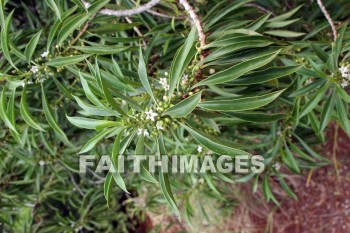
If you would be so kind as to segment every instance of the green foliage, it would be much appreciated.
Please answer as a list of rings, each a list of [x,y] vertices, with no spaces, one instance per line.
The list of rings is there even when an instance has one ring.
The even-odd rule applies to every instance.
[[[284,178],[291,173],[301,174],[305,169],[312,169],[325,165],[329,161],[315,151],[313,145],[326,141],[325,132],[330,122],[335,120],[350,137],[349,109],[350,97],[348,93],[349,79],[350,30],[345,22],[339,29],[339,36],[335,42],[329,41],[326,21],[320,13],[309,15],[313,6],[297,6],[293,9],[283,10],[278,2],[270,0],[260,3],[267,8],[277,7],[279,15],[260,12],[246,0],[234,1],[228,5],[225,1],[211,1],[197,6],[207,37],[206,46],[200,48],[197,29],[177,15],[184,15],[183,9],[173,1],[162,1],[161,9],[172,14],[173,19],[155,17],[146,12],[127,19],[97,13],[104,7],[113,8],[112,2],[104,0],[94,1],[88,9],[80,0],[68,1],[45,0],[36,2],[33,7],[26,1],[0,1],[1,44],[0,71],[1,88],[0,109],[2,147],[0,161],[0,223],[4,224],[5,232],[70,232],[74,229],[89,231],[114,232],[128,232],[134,227],[122,203],[127,197],[143,196],[144,200],[141,207],[134,203],[129,206],[134,214],[144,213],[166,203],[179,219],[185,218],[190,224],[193,215],[192,198],[205,197],[223,203],[229,195],[223,186],[237,182],[251,182],[255,193],[260,186],[265,199],[279,204],[278,197],[274,194],[271,179],[275,179],[290,197],[297,198]],[[234,158],[238,155],[262,155],[266,168],[262,174],[214,173],[199,174],[189,173],[179,175],[158,171],[152,174],[146,162],[140,161],[140,174],[118,172],[118,159],[132,154],[151,155],[194,154],[200,158],[208,153],[216,160],[220,154]],[[99,174],[92,170],[85,174],[79,174],[79,158],[88,154],[99,155],[108,154],[116,171]],[[348,18],[349,13],[341,10],[333,16],[338,21]],[[121,1],[125,8],[134,8],[133,1]],[[208,216],[200,203],[201,216]],[[144,195],[144,187],[150,191]]]

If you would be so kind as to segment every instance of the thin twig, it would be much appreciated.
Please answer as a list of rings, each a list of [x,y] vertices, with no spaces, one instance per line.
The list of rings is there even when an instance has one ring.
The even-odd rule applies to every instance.
[[[145,4],[138,7],[132,9],[120,10],[115,10],[104,8],[102,9],[97,13],[101,14],[114,16],[119,17],[126,16],[130,16],[144,12],[150,9],[154,6],[158,4],[161,0],[151,0],[151,1]],[[82,1],[87,9],[89,7],[91,6],[91,4],[83,0]]]
[[[184,16],[174,16],[168,15],[155,11],[149,9],[148,11],[147,9],[147,12],[153,15],[165,18],[173,19],[171,18],[180,19],[186,19],[186,17]],[[135,4],[137,3],[133,0],[130,1],[133,2]]]
[[[333,34],[333,38],[335,42],[337,38],[337,31],[334,23],[332,19],[326,9],[324,5],[323,4],[322,0],[317,0],[317,2],[321,10],[328,21],[328,23],[330,24]]]
[[[313,171],[315,170],[311,169],[308,175],[306,183],[306,187],[309,187],[309,183],[310,184],[313,173]]]
[[[81,196],[84,197],[85,195],[83,191],[81,190],[79,186],[76,182],[72,174],[69,174],[69,175],[74,186]]]
[[[151,10],[147,10],[147,12],[153,15],[165,18],[171,19],[175,18],[176,19],[186,19],[186,17],[184,16],[174,16],[168,15],[158,12]]]
[[[136,27],[133,27],[134,30],[139,37],[143,37],[143,36],[142,32],[137,28],[139,27],[134,26]],[[125,17],[125,20],[130,24],[134,23],[133,22],[129,17]],[[146,43],[143,39],[142,41],[143,47],[146,47]]]
[[[267,9],[255,3],[247,3],[249,4],[245,4],[245,6],[252,7],[256,8],[262,12],[267,13],[271,13],[272,16],[276,16],[276,14],[274,12],[270,11]]]
[[[187,0],[179,0],[180,3],[185,9],[188,13],[194,24],[197,30],[199,35],[200,47],[202,50],[206,44],[206,36],[203,29],[202,24],[199,18],[192,7],[188,2]],[[205,57],[201,55],[201,60],[205,59],[203,58]]]
[[[76,38],[75,38],[71,41],[71,45],[74,45],[78,40],[86,31],[90,25],[90,22],[91,20],[95,18],[96,14],[94,14],[90,20],[90,21],[86,22],[86,23],[83,28],[79,33]]]

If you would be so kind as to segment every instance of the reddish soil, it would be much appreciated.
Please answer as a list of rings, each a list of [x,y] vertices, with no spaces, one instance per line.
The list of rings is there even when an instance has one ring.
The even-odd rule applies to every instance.
[[[254,200],[253,204],[246,205],[252,210],[249,215],[251,223],[243,224],[237,229],[237,223],[233,224],[234,227],[229,230],[238,230],[238,232],[254,232],[259,233],[269,229],[265,232],[290,233],[350,233],[350,175],[349,171],[350,165],[350,138],[339,128],[333,124],[327,135],[327,143],[321,147],[323,154],[334,162],[329,165],[315,170],[311,175],[309,182],[307,178],[310,174],[303,176],[289,175],[288,180],[298,197],[297,201],[287,197],[283,193],[277,186],[273,190],[276,195],[282,203],[280,208],[276,208],[273,204],[256,206],[261,201],[257,201],[260,197],[249,197]],[[335,167],[333,149],[336,151],[336,162],[337,170]],[[232,217],[239,216],[240,207]],[[336,134],[337,140],[333,140]]]
[[[306,184],[306,178],[296,179],[294,186],[295,191],[299,199],[298,201],[288,200],[283,203],[282,210],[276,212],[274,217],[280,221],[284,221],[284,227],[273,232],[308,233],[318,233],[322,232],[329,233],[350,233],[350,175],[349,171],[350,165],[350,139],[341,129],[337,130],[334,125],[327,135],[327,143],[323,146],[323,150],[328,158],[332,159],[333,163],[325,167],[316,170],[312,175],[308,186]],[[337,169],[335,168],[333,152],[333,148],[335,148],[336,154],[336,163]],[[338,134],[337,140],[334,141],[334,135]],[[338,179],[336,170],[338,172]]]
[[[239,204],[230,217],[224,220],[225,223],[217,227],[215,231],[211,228],[201,232],[219,232],[260,233],[268,232],[279,233],[350,233],[350,175],[349,171],[350,165],[350,138],[339,128],[337,128],[333,122],[327,135],[327,143],[320,148],[321,153],[332,161],[330,165],[314,170],[311,174],[306,172],[304,176],[291,174],[288,177],[288,182],[291,186],[298,197],[298,200],[294,200],[287,196],[277,183],[271,184],[275,195],[281,203],[281,207],[278,208],[275,204],[265,202],[260,191],[253,195],[251,191],[251,185],[246,183],[240,186],[241,192]],[[183,232],[185,227],[176,222],[173,226],[164,231],[168,233]],[[337,168],[335,168],[334,157],[333,151],[335,151],[336,164]],[[172,218],[167,216],[168,220]]]

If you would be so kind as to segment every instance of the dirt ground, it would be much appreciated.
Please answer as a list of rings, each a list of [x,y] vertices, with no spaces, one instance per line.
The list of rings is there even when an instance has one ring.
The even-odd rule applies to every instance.
[[[239,205],[228,219],[224,219],[218,226],[205,227],[197,232],[227,232],[250,233],[262,233],[266,232],[281,233],[350,233],[350,175],[349,171],[350,165],[350,138],[339,128],[333,122],[327,134],[327,143],[323,145],[319,148],[319,152],[328,157],[333,162],[329,165],[306,173],[302,176],[291,174],[287,177],[289,183],[298,197],[298,200],[294,200],[287,196],[276,183],[275,187],[272,183],[274,193],[281,203],[279,209],[275,204],[265,202],[261,193],[252,194],[250,184],[243,184],[239,187],[244,195],[240,195]],[[168,226],[167,228],[159,231],[165,233],[186,232],[186,226],[179,223],[172,216],[163,216],[162,220],[150,218],[147,225],[149,229],[159,224]]]
[[[317,169],[310,174],[309,172],[302,176],[290,175],[288,179],[299,199],[296,201],[288,197],[279,188],[274,188],[274,193],[278,196],[281,201],[281,207],[279,208],[272,204],[266,205],[260,201],[262,197],[260,193],[256,196],[251,196],[247,187],[246,191],[246,199],[242,201],[243,206],[238,207],[229,222],[231,227],[225,230],[228,232],[254,232],[258,233],[262,232],[293,233],[350,233],[350,175],[349,171],[350,165],[350,138],[339,128],[332,124],[330,129],[327,134],[327,143],[320,148],[320,152],[328,157],[333,163],[327,166]],[[336,161],[336,169],[334,161]]]

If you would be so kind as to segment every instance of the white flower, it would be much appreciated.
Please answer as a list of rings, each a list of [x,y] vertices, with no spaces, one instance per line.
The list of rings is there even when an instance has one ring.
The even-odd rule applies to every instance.
[[[39,164],[40,166],[44,166],[45,165],[45,161],[41,160],[40,159]]]
[[[148,135],[149,137],[149,133],[147,129],[144,129],[144,130],[140,128],[138,128],[137,135],[141,135],[142,134],[147,137]]]
[[[167,79],[165,78],[160,78],[159,84],[160,83],[162,85],[163,89],[168,90],[169,90],[169,86],[167,82]]]
[[[165,72],[165,76],[168,76],[168,72]]]
[[[198,146],[197,149],[198,152],[201,153],[203,149],[202,146]]]
[[[341,87],[344,88],[348,86],[349,85],[349,81],[345,80],[341,83]]]
[[[183,75],[182,80],[181,84],[182,83],[184,85],[186,85],[188,81],[188,75]]]
[[[149,118],[151,121],[155,121],[155,119],[154,119],[158,114],[154,112],[153,111],[151,108],[150,110],[145,112],[146,113],[146,117],[147,121]]]
[[[215,69],[211,68],[210,70],[209,68],[209,73],[212,74],[214,74],[216,72]]]
[[[158,130],[163,130],[164,129],[162,124],[158,121],[156,124],[157,131]]]
[[[306,79],[306,84],[311,84],[313,81],[311,78],[307,80]]]
[[[32,66],[31,68],[31,72],[35,74],[36,73],[37,73],[39,69],[38,70],[38,66]]]
[[[27,84],[29,84],[29,85],[34,83],[32,81],[28,81]]]
[[[83,1],[83,3],[86,9],[90,7],[92,5],[88,2]]]
[[[349,67],[347,66],[341,66],[339,70],[340,70],[342,77],[349,79],[350,77]]]
[[[49,54],[49,51],[46,51],[42,53],[41,56],[43,58],[47,58]]]
[[[167,79],[165,78],[160,78],[160,79],[159,83],[163,85],[166,84],[167,84]]]
[[[44,83],[42,82],[46,81],[46,78],[43,78],[37,81],[40,83]]]
[[[147,129],[145,129],[143,133],[145,137],[146,135],[146,137],[149,136],[149,133]]]
[[[276,162],[273,166],[277,171],[280,170],[281,166],[282,165],[278,162]]]
[[[349,72],[349,68],[346,66],[341,66],[340,69],[339,69],[342,74],[345,73]]]

